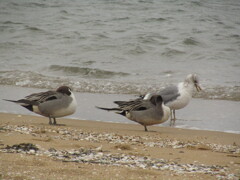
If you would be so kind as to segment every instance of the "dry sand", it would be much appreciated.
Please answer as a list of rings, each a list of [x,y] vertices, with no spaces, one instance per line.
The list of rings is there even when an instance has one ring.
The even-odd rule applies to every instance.
[[[56,121],[62,125],[54,126],[48,125],[48,119],[43,117],[0,113],[0,179],[110,179],[239,179],[240,175],[240,134],[194,130],[176,129],[178,128],[152,126],[148,127],[149,132],[145,132],[142,126],[133,124],[121,124],[65,119],[59,119]]]

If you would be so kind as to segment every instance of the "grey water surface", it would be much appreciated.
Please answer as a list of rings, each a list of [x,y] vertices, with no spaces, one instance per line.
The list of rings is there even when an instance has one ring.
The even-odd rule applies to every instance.
[[[54,89],[61,84],[66,84],[81,92],[127,94],[139,94],[158,90],[170,84],[174,84],[183,80],[190,73],[197,73],[206,92],[194,95],[198,97],[208,99],[240,100],[240,0],[223,1],[187,0],[182,1],[172,0],[168,1],[148,0],[132,0],[128,1],[122,0],[90,0],[86,1],[80,0],[9,0],[0,2],[0,84],[29,87]]]

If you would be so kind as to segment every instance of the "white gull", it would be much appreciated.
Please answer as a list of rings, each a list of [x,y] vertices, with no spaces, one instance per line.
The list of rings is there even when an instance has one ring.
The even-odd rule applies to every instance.
[[[171,118],[170,125],[174,125],[176,120],[175,110],[181,109],[188,105],[192,97],[194,89],[194,87],[198,90],[196,91],[200,91],[202,90],[199,84],[199,80],[197,75],[195,74],[189,74],[184,81],[179,83],[176,85],[174,85],[167,87],[161,91],[157,93],[149,93],[144,96],[143,99],[150,99],[152,95],[156,94],[162,96],[164,104],[170,108],[171,110]]]

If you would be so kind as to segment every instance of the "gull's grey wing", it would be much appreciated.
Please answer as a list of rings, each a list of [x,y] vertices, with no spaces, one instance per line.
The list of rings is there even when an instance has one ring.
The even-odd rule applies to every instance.
[[[174,86],[171,86],[167,87],[158,93],[157,94],[162,96],[163,100],[165,104],[176,99],[177,99],[178,96],[180,96],[180,94],[178,90],[178,87],[173,85]]]

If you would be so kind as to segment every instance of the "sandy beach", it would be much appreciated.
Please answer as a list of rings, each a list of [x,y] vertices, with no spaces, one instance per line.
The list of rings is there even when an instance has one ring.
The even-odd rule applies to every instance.
[[[108,123],[82,120],[58,119],[59,126],[49,126],[47,118],[36,116],[0,113],[0,129],[1,137],[0,141],[1,167],[0,179],[194,179],[239,179],[240,175],[240,134],[235,134],[219,132],[181,129],[168,127],[151,126],[148,132],[143,131],[143,127],[139,125],[131,124]]]

